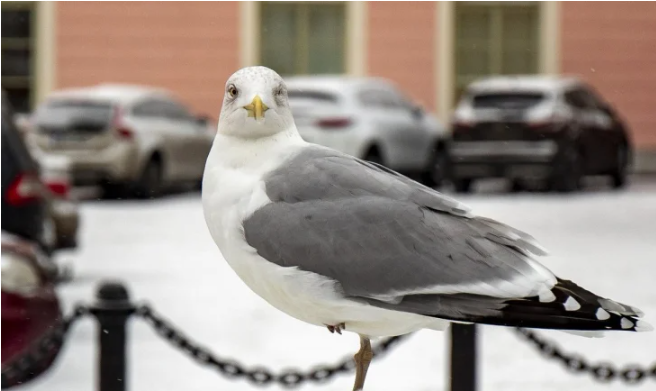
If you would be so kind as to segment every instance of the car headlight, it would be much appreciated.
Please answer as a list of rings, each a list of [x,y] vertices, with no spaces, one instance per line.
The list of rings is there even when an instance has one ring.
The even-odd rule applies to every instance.
[[[18,254],[11,252],[3,252],[1,258],[1,282],[2,290],[12,293],[23,295],[30,295],[38,289],[41,283],[41,279],[37,269],[27,260]]]

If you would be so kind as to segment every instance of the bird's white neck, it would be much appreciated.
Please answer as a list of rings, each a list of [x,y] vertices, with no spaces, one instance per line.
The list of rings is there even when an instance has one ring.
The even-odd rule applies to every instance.
[[[220,134],[216,135],[207,163],[208,167],[215,166],[219,166],[225,169],[237,170],[246,172],[251,171],[260,172],[264,170],[279,161],[283,157],[292,151],[305,144],[305,142],[300,136],[296,128],[293,127],[285,131],[280,132],[270,136],[253,139],[248,139]]]

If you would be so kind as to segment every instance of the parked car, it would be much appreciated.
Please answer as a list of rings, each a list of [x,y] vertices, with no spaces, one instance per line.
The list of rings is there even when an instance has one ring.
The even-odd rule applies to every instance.
[[[1,278],[2,310],[2,366],[4,371],[8,364],[14,363],[48,332],[61,325],[62,317],[59,300],[54,288],[55,283],[51,274],[52,263],[38,245],[31,241],[23,239],[3,231],[2,236]],[[45,353],[28,367],[21,370],[19,374],[3,377],[2,389],[28,382],[38,376],[50,367],[60,351],[62,341],[55,341],[47,346]]]
[[[332,76],[298,76],[286,78],[290,104],[299,133],[306,141],[330,147],[356,157],[375,162],[418,179],[428,186],[439,186],[442,180],[448,132],[446,128],[435,116],[426,112],[408,98],[392,83],[384,79],[364,77]]]
[[[528,179],[539,179],[550,188],[559,191],[575,191],[580,188],[582,178],[587,175],[602,175],[611,177],[613,187],[618,188],[625,186],[632,155],[632,146],[626,124],[616,111],[589,85],[575,77],[555,76],[505,76],[486,78],[471,84],[466,90],[454,113],[452,124],[452,142],[449,149],[449,176],[457,191],[469,192],[474,181],[481,178],[500,177],[510,179],[514,186],[521,186],[521,181]]]
[[[50,95],[35,111],[30,120],[30,143],[37,155],[63,155],[71,159],[73,185],[101,185],[108,196],[123,196],[128,190],[142,197],[155,197],[165,186],[179,182],[201,182],[205,161],[210,149],[214,134],[208,131],[205,118],[197,118],[169,92],[161,89],[132,85],[114,85],[105,84],[81,88],[61,90]]]
[[[38,164],[33,158],[15,125],[13,111],[3,89],[2,94],[2,198],[1,202],[2,214],[2,230],[40,244],[46,249],[48,240],[47,219],[47,203],[46,198],[47,190],[40,180],[40,168]]]
[[[70,166],[70,159],[66,156],[48,155],[50,156],[43,156],[39,162],[41,169],[41,180],[49,190],[46,197],[48,206],[48,217],[51,221],[50,223],[53,230],[50,246],[55,250],[76,248],[78,244],[78,234],[80,223],[79,209],[77,200],[72,197],[71,193]]]

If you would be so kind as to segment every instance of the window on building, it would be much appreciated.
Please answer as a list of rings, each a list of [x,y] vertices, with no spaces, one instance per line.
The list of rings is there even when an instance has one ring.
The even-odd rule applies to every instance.
[[[16,112],[21,113],[30,111],[33,100],[34,74],[33,68],[34,54],[34,22],[35,18],[34,3],[22,2],[2,2],[1,15],[2,27],[1,50],[1,84]]]
[[[517,3],[491,4],[475,3],[477,4],[457,3],[455,7],[455,94],[457,102],[466,86],[477,78],[488,75],[533,74],[538,72],[539,46],[539,4]]]
[[[262,2],[260,12],[260,59],[262,64],[273,69],[282,75],[307,74],[337,74],[345,72],[346,28],[345,18],[346,12],[346,6],[344,2],[326,3],[284,2]]]

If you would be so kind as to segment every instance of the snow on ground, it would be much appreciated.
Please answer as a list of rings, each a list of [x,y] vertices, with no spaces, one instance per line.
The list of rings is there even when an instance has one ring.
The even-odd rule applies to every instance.
[[[77,301],[90,301],[99,280],[115,277],[127,283],[133,298],[147,301],[189,335],[223,358],[234,358],[251,366],[262,365],[278,370],[289,367],[309,368],[317,364],[331,363],[355,352],[358,347],[357,336],[329,334],[325,329],[304,324],[275,310],[249,290],[227,266],[208,234],[203,217],[199,194],[172,195],[157,201],[87,201],[82,204],[83,224],[80,250],[71,255],[76,271],[76,279],[59,290],[68,309]],[[534,235],[553,253],[542,261],[561,277],[571,279],[595,292],[643,308],[649,322],[656,325],[656,241],[653,234],[656,217],[656,183],[638,183],[625,193],[602,189],[575,195],[486,193],[462,197],[477,213],[501,220]],[[616,382],[601,385],[586,375],[572,375],[558,363],[546,360],[510,330],[499,327],[484,327],[481,333],[480,390],[533,391],[653,389],[652,379],[638,386],[629,386]],[[135,319],[130,324],[128,389],[133,391],[156,390],[247,390],[256,388],[243,380],[233,381],[222,377],[210,369],[199,366],[168,345],[141,320]],[[425,330],[412,336],[371,366],[367,382],[367,390],[443,390],[447,388],[447,346],[445,334]],[[74,326],[64,351],[53,369],[21,390],[86,391],[95,388],[95,325],[91,319],[85,319]],[[635,363],[646,365],[655,362],[656,333],[613,333],[602,339],[588,339],[557,332],[542,332],[567,351],[579,353],[594,362],[607,361],[620,365]],[[328,384],[303,386],[300,390],[349,390],[352,384],[352,375],[342,375]],[[281,390],[279,386],[268,386],[268,390]]]

